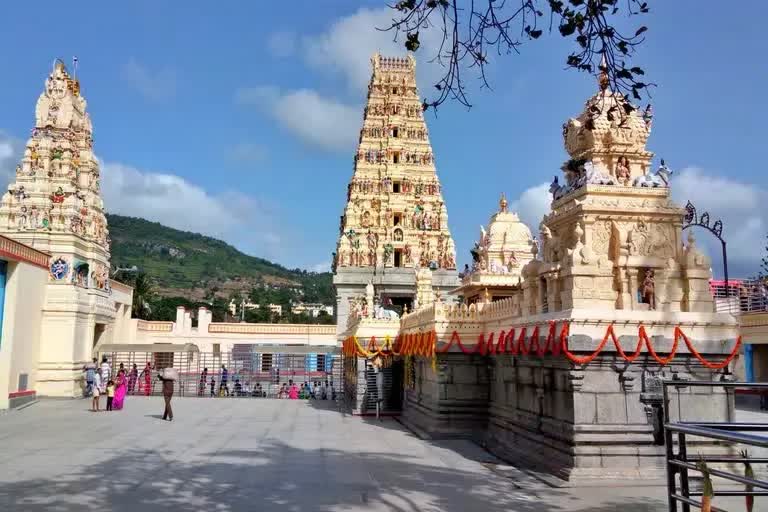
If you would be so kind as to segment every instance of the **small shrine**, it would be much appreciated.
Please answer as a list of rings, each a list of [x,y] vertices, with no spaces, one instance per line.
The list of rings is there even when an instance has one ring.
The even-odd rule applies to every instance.
[[[471,304],[480,301],[493,301],[514,295],[514,291],[520,289],[521,285],[523,267],[536,257],[537,246],[529,228],[521,221],[516,213],[509,211],[506,197],[502,194],[499,204],[499,210],[491,216],[487,229],[481,225],[480,237],[471,251],[473,261],[471,267],[467,264],[460,276],[462,285],[451,293],[463,296],[466,303]]]

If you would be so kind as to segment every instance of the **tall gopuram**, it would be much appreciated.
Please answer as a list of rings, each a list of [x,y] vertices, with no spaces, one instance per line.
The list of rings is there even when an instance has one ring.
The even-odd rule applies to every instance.
[[[371,60],[373,69],[357,152],[354,158],[354,171],[347,193],[347,201],[340,223],[340,233],[333,264],[334,282],[337,293],[337,319],[340,333],[345,329],[351,306],[349,302],[364,296],[367,283],[373,283],[376,300],[386,305],[391,300],[394,305],[411,307],[416,294],[416,274],[419,269],[431,269],[431,286],[439,293],[447,292],[457,286],[455,247],[448,226],[448,218],[415,79],[415,62],[412,57],[392,58],[375,54]]]
[[[446,304],[437,299],[389,324],[363,318],[348,329],[343,351],[352,365],[361,358],[404,360],[405,388],[401,420],[428,437],[465,436],[478,440],[495,453],[518,464],[534,466],[570,481],[611,478],[660,478],[665,472],[661,379],[681,382],[670,390],[669,421],[734,421],[733,394],[719,387],[685,387],[686,380],[718,382],[732,379],[731,364],[739,349],[737,320],[730,314],[716,312],[709,289],[710,261],[698,248],[691,232],[682,235],[686,212],[670,199],[670,171],[662,161],[652,169],[653,155],[645,146],[651,129],[650,110],[625,112],[622,97],[610,90],[604,76],[597,93],[587,101],[582,114],[566,122],[563,133],[568,158],[551,187],[553,201],[540,226],[540,239],[530,246],[532,258],[514,276],[500,237],[484,233],[476,250],[477,268],[465,278],[462,293],[474,303]],[[698,440],[696,450],[703,453],[729,452],[730,448]],[[358,379],[346,388],[348,397],[368,385]],[[508,297],[494,300],[490,278]],[[516,229],[524,240],[526,230]],[[399,340],[390,347],[385,340]]]
[[[110,298],[109,269],[109,236],[100,193],[100,176],[98,162],[93,153],[92,127],[77,79],[70,75],[62,61],[56,61],[36,105],[34,126],[22,159],[16,170],[15,182],[10,184],[0,206],[0,233],[51,255],[49,277],[42,306],[43,314],[40,330],[39,363],[36,374],[38,395],[73,396],[82,393],[80,386],[83,362],[90,361],[92,350],[96,344],[109,338],[116,315],[115,302]]]

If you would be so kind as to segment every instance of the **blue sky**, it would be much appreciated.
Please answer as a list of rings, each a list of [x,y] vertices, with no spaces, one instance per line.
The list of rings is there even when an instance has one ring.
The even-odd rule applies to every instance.
[[[111,212],[142,216],[176,227],[218,236],[247,252],[293,267],[326,269],[334,247],[362,113],[371,52],[393,53],[391,35],[375,31],[391,17],[383,1],[298,1],[283,9],[280,3],[233,2],[213,7],[213,3],[157,1],[116,5],[105,1],[78,4],[11,2],[0,19],[0,61],[5,79],[0,84],[0,168],[6,181],[33,124],[34,106],[54,57],[80,58],[78,74],[94,125],[95,149],[101,159],[106,207]],[[724,220],[733,275],[755,272],[761,255],[768,219],[765,208],[768,186],[763,169],[764,123],[768,110],[764,95],[768,72],[764,59],[768,41],[758,15],[725,20],[721,10],[701,8],[692,1],[664,2],[652,1],[647,41],[634,59],[659,86],[652,91],[655,117],[649,148],[674,168],[673,195],[683,203],[687,198]],[[592,78],[563,68],[570,45],[554,34],[496,61],[490,74],[494,91],[474,89],[472,110],[448,103],[427,119],[460,262],[468,260],[468,250],[503,190],[535,231],[546,204],[545,188],[566,157],[562,144],[561,124],[577,114],[597,86]],[[420,90],[427,91],[440,71],[420,62]],[[719,259],[714,252],[713,267],[719,272]]]

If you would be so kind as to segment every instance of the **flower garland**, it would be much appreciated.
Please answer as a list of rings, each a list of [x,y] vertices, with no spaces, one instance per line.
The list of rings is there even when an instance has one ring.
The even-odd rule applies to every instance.
[[[574,364],[587,365],[600,355],[610,339],[613,343],[619,356],[629,363],[633,362],[643,353],[643,346],[658,364],[665,366],[674,359],[682,339],[691,354],[709,369],[717,370],[726,367],[738,353],[742,342],[743,337],[739,336],[733,349],[724,359],[718,362],[710,362],[703,357],[679,326],[674,327],[673,343],[666,358],[659,356],[643,324],[639,326],[637,343],[633,352],[629,354],[624,351],[615,333],[613,324],[609,325],[601,341],[593,352],[584,356],[577,356],[568,349],[569,324],[564,322],[558,335],[555,321],[550,321],[546,338],[542,345],[539,326],[534,326],[530,338],[527,337],[528,327],[512,328],[508,331],[500,331],[497,339],[494,332],[480,334],[474,346],[469,348],[463,344],[458,332],[454,330],[448,342],[439,347],[435,331],[401,334],[393,341],[390,336],[385,336],[383,346],[378,345],[375,337],[371,337],[366,347],[362,347],[357,338],[353,336],[344,341],[342,351],[345,356],[359,356],[370,358],[377,356],[416,356],[432,359],[434,367],[436,355],[447,353],[455,344],[463,354],[493,355],[504,354],[542,357],[547,354],[558,356],[562,354]]]

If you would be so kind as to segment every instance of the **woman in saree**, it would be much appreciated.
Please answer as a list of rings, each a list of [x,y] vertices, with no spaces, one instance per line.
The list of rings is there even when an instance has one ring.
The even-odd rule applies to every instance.
[[[141,383],[141,379],[143,376],[143,391],[145,396],[150,396],[152,387],[151,376],[151,366],[150,362],[147,362],[145,367],[139,376],[140,380],[140,388],[142,387]]]
[[[121,410],[124,404],[124,400],[127,392],[127,379],[126,374],[124,368],[118,371],[117,379],[115,383],[116,387],[112,405],[113,410]]]
[[[128,375],[128,383],[127,392],[130,394],[134,394],[138,378],[138,374],[137,365],[134,363]]]

